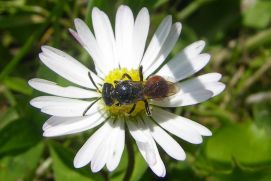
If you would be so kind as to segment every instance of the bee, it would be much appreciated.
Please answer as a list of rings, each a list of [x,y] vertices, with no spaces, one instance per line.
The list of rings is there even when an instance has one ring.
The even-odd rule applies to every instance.
[[[120,80],[115,80],[114,85],[110,83],[104,83],[101,91],[102,97],[97,99],[85,110],[83,116],[89,110],[91,106],[97,102],[98,100],[102,98],[106,106],[112,106],[133,105],[131,109],[128,113],[130,116],[135,109],[138,101],[143,101],[145,106],[146,115],[151,116],[151,113],[147,99],[161,100],[166,97],[173,95],[177,92],[177,88],[175,84],[158,75],[153,75],[148,77],[146,81],[143,81],[143,68],[141,65],[139,68],[139,81],[134,81],[129,74],[125,73],[122,76]],[[93,80],[89,72],[89,77],[94,86],[99,90],[97,86]],[[124,80],[126,78],[129,80]]]

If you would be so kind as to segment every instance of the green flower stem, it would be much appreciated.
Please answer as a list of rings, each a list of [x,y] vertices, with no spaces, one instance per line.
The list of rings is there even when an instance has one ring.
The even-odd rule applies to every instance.
[[[128,164],[127,169],[125,175],[123,179],[123,181],[129,181],[131,178],[133,171],[134,167],[135,157],[131,138],[127,133],[126,136],[126,141],[128,156]]]

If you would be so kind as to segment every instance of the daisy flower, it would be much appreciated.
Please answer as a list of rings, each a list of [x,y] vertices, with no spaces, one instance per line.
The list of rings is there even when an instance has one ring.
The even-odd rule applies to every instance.
[[[55,48],[48,46],[42,46],[42,51],[39,55],[40,60],[51,70],[77,86],[64,87],[52,81],[36,78],[30,80],[29,85],[35,89],[51,95],[37,97],[31,100],[31,105],[51,116],[43,125],[44,137],[51,137],[74,134],[98,127],[94,133],[86,142],[77,153],[74,159],[74,167],[79,168],[89,164],[93,172],[97,172],[106,166],[109,171],[113,171],[119,164],[125,145],[125,135],[130,133],[144,159],[155,174],[160,177],[165,177],[166,169],[158,151],[158,144],[168,155],[177,160],[184,160],[186,156],[181,146],[172,138],[170,134],[174,135],[192,144],[199,144],[203,141],[201,136],[211,136],[211,131],[198,123],[165,110],[163,108],[193,105],[207,100],[217,95],[224,90],[225,85],[219,81],[222,76],[218,73],[209,73],[192,78],[188,78],[203,68],[210,59],[210,54],[201,53],[205,45],[204,41],[198,41],[191,44],[171,59],[164,63],[179,37],[182,26],[180,22],[172,23],[172,17],[168,16],[164,18],[156,30],[148,45],[146,45],[150,22],[149,12],[143,7],[135,18],[129,7],[122,5],[117,9],[114,31],[107,15],[97,8],[93,8],[92,15],[93,33],[81,19],[74,19],[75,30],[70,29],[71,33],[90,55],[95,65],[95,73],[69,55]],[[123,86],[123,82],[137,84],[141,89],[131,89],[132,92],[127,91],[125,86],[117,90],[118,84]],[[164,81],[164,89],[159,85],[160,81],[155,82],[157,77]],[[161,90],[167,92],[161,97],[154,97]],[[148,91],[144,91],[149,81],[152,85]],[[175,90],[170,94],[170,87],[174,86]],[[153,96],[146,96],[150,91]]]

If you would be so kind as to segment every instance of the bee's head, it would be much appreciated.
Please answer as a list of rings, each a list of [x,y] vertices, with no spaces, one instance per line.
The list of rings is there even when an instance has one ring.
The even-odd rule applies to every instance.
[[[105,105],[110,106],[114,104],[114,99],[112,98],[112,94],[114,90],[114,88],[112,84],[108,83],[104,83],[102,91],[102,97],[104,101]]]

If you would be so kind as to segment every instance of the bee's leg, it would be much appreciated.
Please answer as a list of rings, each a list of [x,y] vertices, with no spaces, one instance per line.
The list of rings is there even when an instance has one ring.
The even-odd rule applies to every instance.
[[[130,115],[135,109],[136,108],[136,104],[135,103],[131,109],[128,114]]]
[[[131,76],[129,74],[125,73],[124,73],[121,78],[122,81],[125,77],[129,79],[130,80],[132,80]]]
[[[120,103],[116,103],[115,106],[121,106],[121,104]]]
[[[121,81],[116,80],[114,80],[114,84],[116,85]]]
[[[146,101],[148,100],[144,100],[145,108],[146,112],[148,116],[151,116],[151,114],[148,102]]]
[[[143,68],[142,64],[139,68],[139,71],[140,81],[143,81]]]
[[[92,77],[90,72],[88,72],[89,79],[90,79],[92,83],[95,87],[97,91],[101,93],[101,92],[98,88]]]
[[[83,115],[84,116],[85,116],[87,112],[97,101],[101,99],[101,97],[100,97],[95,100],[84,110]]]

